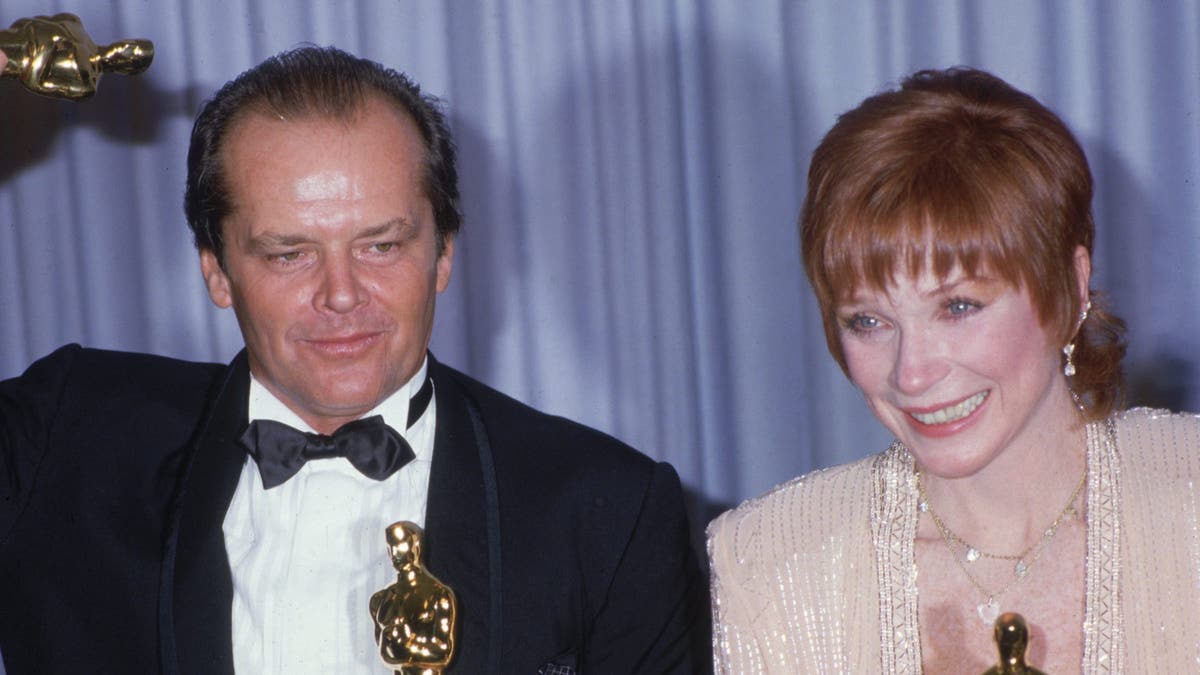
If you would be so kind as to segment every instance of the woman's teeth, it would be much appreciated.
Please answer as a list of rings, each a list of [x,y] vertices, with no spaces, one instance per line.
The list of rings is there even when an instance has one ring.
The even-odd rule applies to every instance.
[[[930,413],[911,413],[912,417],[924,424],[930,425],[943,424],[959,420],[971,414],[987,397],[988,392],[984,391],[974,395],[958,403]]]

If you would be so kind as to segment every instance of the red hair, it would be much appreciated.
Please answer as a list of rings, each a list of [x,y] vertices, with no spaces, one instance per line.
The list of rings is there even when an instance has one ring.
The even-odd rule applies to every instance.
[[[1098,299],[1076,338],[1080,304],[1074,259],[1078,246],[1092,253],[1094,229],[1091,207],[1093,184],[1084,151],[1062,121],[1046,107],[994,76],[976,69],[956,68],[943,71],[919,71],[905,80],[898,89],[873,96],[840,117],[814,152],[800,224],[804,268],[819,302],[831,355],[846,370],[834,309],[863,286],[884,291],[898,274],[914,275],[926,267],[942,279],[959,265],[968,276],[989,272],[1028,292],[1044,327],[1064,344],[1074,339],[1077,374],[1070,384],[1091,418],[1106,417],[1117,405],[1122,393],[1123,322],[1100,308]]]

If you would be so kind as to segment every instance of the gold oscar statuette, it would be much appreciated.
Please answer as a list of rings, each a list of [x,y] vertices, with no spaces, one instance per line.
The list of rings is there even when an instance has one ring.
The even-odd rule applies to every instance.
[[[19,19],[7,29],[0,31],[0,47],[8,57],[8,62],[0,76],[17,78],[28,90],[43,95],[71,100],[81,100],[92,96],[102,73],[139,74],[149,67],[154,55],[153,45],[149,40],[124,39],[99,47],[85,31],[79,17],[68,13]]]
[[[1019,613],[1002,613],[996,620],[994,626],[994,637],[999,653],[999,663],[986,671],[983,675],[1047,675],[1041,671],[1026,664],[1025,654],[1028,643],[1028,630],[1024,619]]]
[[[397,582],[371,595],[369,610],[375,626],[375,636],[382,661],[400,675],[441,675],[454,656],[457,606],[454,592],[424,568],[421,558],[423,530],[413,522],[401,521],[391,525],[385,530],[390,557],[397,574]]]

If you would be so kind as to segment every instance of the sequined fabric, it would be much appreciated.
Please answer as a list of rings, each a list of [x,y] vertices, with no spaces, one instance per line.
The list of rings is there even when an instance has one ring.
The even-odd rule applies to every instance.
[[[820,673],[919,673],[921,669],[915,540],[918,510],[911,455],[898,442],[877,456],[797,478],[722,515],[710,525],[708,539],[714,611],[714,659],[717,673],[738,675]],[[1137,409],[1088,426],[1087,549],[1083,673],[1200,673],[1200,417]]]
[[[1112,480],[1120,495],[1117,506],[1121,519],[1105,541],[1089,542],[1089,551],[1093,556],[1111,540],[1119,542],[1120,552],[1113,562],[1119,581],[1111,596],[1120,599],[1119,611],[1109,618],[1112,627],[1106,625],[1103,614],[1098,615],[1096,629],[1125,636],[1113,646],[1111,655],[1100,648],[1090,655],[1097,666],[1090,672],[1139,673],[1200,673],[1200,429],[1200,417],[1175,415],[1160,411],[1136,410],[1125,415],[1116,423],[1116,441],[1120,462],[1112,468]],[[1115,664],[1106,671],[1098,666],[1107,659]]]

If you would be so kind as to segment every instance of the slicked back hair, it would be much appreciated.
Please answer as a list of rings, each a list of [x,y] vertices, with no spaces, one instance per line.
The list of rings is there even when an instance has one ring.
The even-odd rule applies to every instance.
[[[271,57],[224,85],[203,107],[193,126],[188,154],[184,210],[198,250],[210,250],[224,263],[222,222],[232,210],[223,159],[225,142],[233,128],[248,115],[259,114],[278,119],[312,118],[350,121],[375,98],[394,105],[417,127],[424,144],[423,192],[431,203],[436,226],[439,255],[461,226],[455,146],[438,99],[421,93],[419,86],[402,73],[332,47],[303,46]]]

